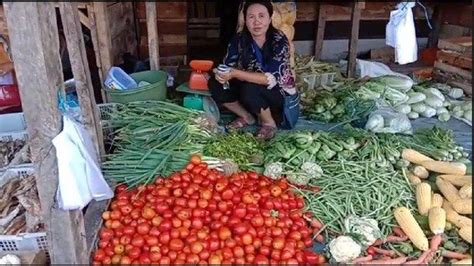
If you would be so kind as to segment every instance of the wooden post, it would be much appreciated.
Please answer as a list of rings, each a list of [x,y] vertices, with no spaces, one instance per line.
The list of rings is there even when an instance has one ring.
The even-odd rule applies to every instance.
[[[326,19],[325,8],[324,10],[325,5],[323,3],[317,2],[317,17],[318,19],[316,31],[316,36],[314,50],[314,55],[316,60],[320,60],[324,40],[324,36],[326,23]]]
[[[83,264],[90,263],[86,249],[85,234],[82,211],[62,211],[55,206],[55,197],[58,186],[58,171],[55,150],[51,140],[61,131],[62,126],[60,113],[58,109],[57,89],[64,89],[61,61],[59,53],[59,41],[55,10],[53,2],[3,2],[7,22],[12,52],[27,128],[31,150],[31,159],[35,166],[36,182],[42,210],[42,217],[48,232],[49,247],[52,264],[71,264],[76,263]]]
[[[75,82],[77,92],[82,113],[83,122],[86,128],[91,135],[93,141],[96,147],[97,158],[106,153],[105,152],[99,114],[97,113],[96,102],[94,94],[94,89],[92,84],[88,61],[82,32],[79,11],[77,6],[77,2],[59,2],[62,22],[64,30],[70,60]]]
[[[447,7],[445,5],[437,3],[436,5],[435,3],[434,11],[432,17],[433,24],[433,28],[430,32],[428,38],[428,48],[431,47],[437,48],[439,37],[441,27],[443,22],[442,23],[443,13],[443,7]]]
[[[97,38],[97,51],[99,55],[99,62],[98,67],[101,74],[102,84],[105,80],[108,72],[113,65],[112,50],[112,44],[109,26],[109,20],[108,16],[107,7],[108,2],[92,2],[93,7],[95,22],[95,30]],[[108,102],[108,98],[102,89],[102,95],[104,102]]]
[[[354,77],[355,75],[356,67],[357,47],[359,36],[359,30],[361,11],[362,6],[366,3],[357,1],[353,3],[351,19],[351,36],[349,42],[349,55],[347,73],[347,77]]]
[[[156,2],[153,1],[151,2],[146,1],[146,14],[148,41],[149,50],[150,66],[150,70],[159,70],[160,66],[159,59],[159,40],[157,22],[157,7]]]

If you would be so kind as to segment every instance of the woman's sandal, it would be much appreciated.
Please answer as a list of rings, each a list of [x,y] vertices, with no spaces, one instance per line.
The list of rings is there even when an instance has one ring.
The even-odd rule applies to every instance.
[[[266,126],[262,126],[258,132],[256,136],[256,138],[262,140],[266,140],[270,139],[274,137],[277,130],[277,128],[276,127]]]
[[[237,118],[226,126],[227,129],[230,130],[237,130],[245,127],[248,126],[253,125],[249,123],[244,119],[245,118],[239,117]]]

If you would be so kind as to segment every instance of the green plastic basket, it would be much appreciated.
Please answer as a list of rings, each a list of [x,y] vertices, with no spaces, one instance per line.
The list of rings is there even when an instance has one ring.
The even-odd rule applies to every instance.
[[[137,89],[125,91],[115,90],[109,90],[105,89],[109,97],[109,102],[118,103],[126,103],[135,101],[154,100],[165,100],[167,96],[167,86],[166,88],[167,73],[163,71],[145,71],[129,74],[137,83],[144,81],[151,83],[148,85],[142,86]]]

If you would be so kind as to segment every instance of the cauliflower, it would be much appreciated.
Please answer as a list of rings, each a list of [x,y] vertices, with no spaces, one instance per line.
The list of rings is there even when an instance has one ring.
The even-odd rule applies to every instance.
[[[351,234],[355,234],[356,236],[360,236],[360,243],[365,246],[369,246],[373,244],[377,239],[381,237],[381,232],[379,228],[376,220],[367,218],[362,218],[354,216],[348,216],[344,221],[346,233]]]
[[[274,162],[269,164],[265,167],[264,174],[264,175],[272,179],[276,180],[281,178],[283,170],[283,164],[280,162]]]
[[[287,179],[290,183],[298,185],[307,185],[310,179],[310,178],[308,175],[304,174],[292,173],[287,176]]]
[[[9,254],[6,255],[0,258],[0,265],[10,265],[21,264],[21,261],[19,257],[15,255]]]
[[[358,257],[361,253],[361,246],[350,237],[346,236],[340,236],[334,239],[329,243],[329,247],[330,253],[333,259],[337,262],[347,263]]]
[[[313,162],[304,162],[301,167],[301,170],[311,178],[315,178],[320,177],[323,173],[323,171],[321,167],[317,164]]]

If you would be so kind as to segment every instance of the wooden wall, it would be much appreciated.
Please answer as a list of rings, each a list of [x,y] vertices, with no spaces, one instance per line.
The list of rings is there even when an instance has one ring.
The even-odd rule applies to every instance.
[[[137,56],[137,41],[135,31],[133,4],[132,2],[112,2],[107,4],[107,10],[109,18],[109,31],[111,35],[111,55],[113,59],[113,64],[117,65],[122,63],[122,55],[127,52]]]
[[[157,17],[159,41],[159,47],[160,57],[183,56],[187,54],[187,15],[188,11],[186,2],[157,2]],[[146,20],[145,2],[137,2],[134,4],[137,29],[139,58],[148,58],[148,46]]]

